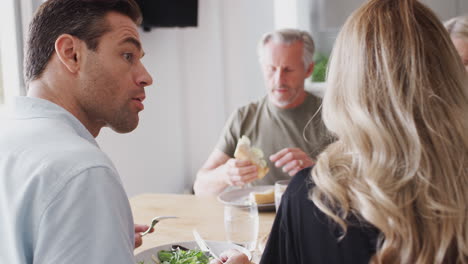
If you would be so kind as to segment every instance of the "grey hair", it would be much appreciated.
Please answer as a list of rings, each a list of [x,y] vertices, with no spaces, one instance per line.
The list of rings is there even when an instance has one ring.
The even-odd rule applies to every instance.
[[[297,41],[303,42],[303,60],[305,69],[307,69],[309,65],[313,63],[313,58],[315,47],[312,37],[308,32],[296,29],[281,29],[264,34],[259,43],[257,49],[260,62],[263,62],[264,56],[264,46],[271,41],[278,43],[289,45]]]
[[[455,37],[462,38],[468,40],[468,14],[466,15],[460,16],[452,18],[445,22],[444,23],[445,28],[446,28],[450,35]]]

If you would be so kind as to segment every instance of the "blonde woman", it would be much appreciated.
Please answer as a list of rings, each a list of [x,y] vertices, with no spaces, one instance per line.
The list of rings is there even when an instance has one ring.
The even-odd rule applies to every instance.
[[[431,10],[415,0],[371,0],[354,12],[345,24],[337,39],[333,52],[328,77],[328,84],[323,104],[323,118],[327,127],[338,139],[321,154],[314,168],[301,171],[292,180],[283,198],[262,258],[261,263],[421,263],[468,263],[468,84],[463,66],[446,30]]]
[[[323,115],[326,126],[339,138],[338,142],[325,150],[312,173],[312,181],[317,185],[308,192],[314,204],[345,231],[343,241],[357,232],[363,232],[366,224],[376,228],[379,232],[375,246],[377,251],[371,257],[371,263],[468,263],[468,81],[461,62],[447,32],[432,11],[416,0],[375,0],[367,3],[349,18],[338,38],[329,70],[329,85],[323,103]]]
[[[448,31],[455,46],[461,58],[467,72],[468,72],[468,14],[463,16],[459,16],[451,19],[445,22],[444,25]]]

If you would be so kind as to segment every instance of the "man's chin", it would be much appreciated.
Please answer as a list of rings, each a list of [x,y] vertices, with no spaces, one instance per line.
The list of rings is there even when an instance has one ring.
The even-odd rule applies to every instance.
[[[276,96],[272,95],[270,95],[269,98],[270,102],[274,104],[276,106],[282,108],[287,106],[291,104],[291,101],[289,100],[283,99],[285,98],[280,98]]]
[[[115,124],[109,124],[109,126],[108,127],[112,129],[114,131],[118,133],[127,133],[131,132],[137,128],[138,127],[139,119],[137,118],[136,120],[132,122],[128,122]]]

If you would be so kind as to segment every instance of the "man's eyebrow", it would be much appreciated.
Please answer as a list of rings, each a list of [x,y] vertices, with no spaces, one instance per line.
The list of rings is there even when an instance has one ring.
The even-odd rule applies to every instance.
[[[124,39],[119,43],[122,44],[129,43],[135,45],[139,51],[142,51],[142,46],[140,42],[140,41],[133,37],[128,37]],[[141,57],[142,57],[146,54],[143,52]]]

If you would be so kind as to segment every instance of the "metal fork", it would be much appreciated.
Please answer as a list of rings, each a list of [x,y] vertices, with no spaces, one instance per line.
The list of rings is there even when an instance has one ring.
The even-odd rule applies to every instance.
[[[173,216],[157,216],[152,219],[150,227],[144,232],[142,233],[141,234],[142,237],[149,233],[152,228],[160,221],[166,219],[177,218],[179,217]]]

